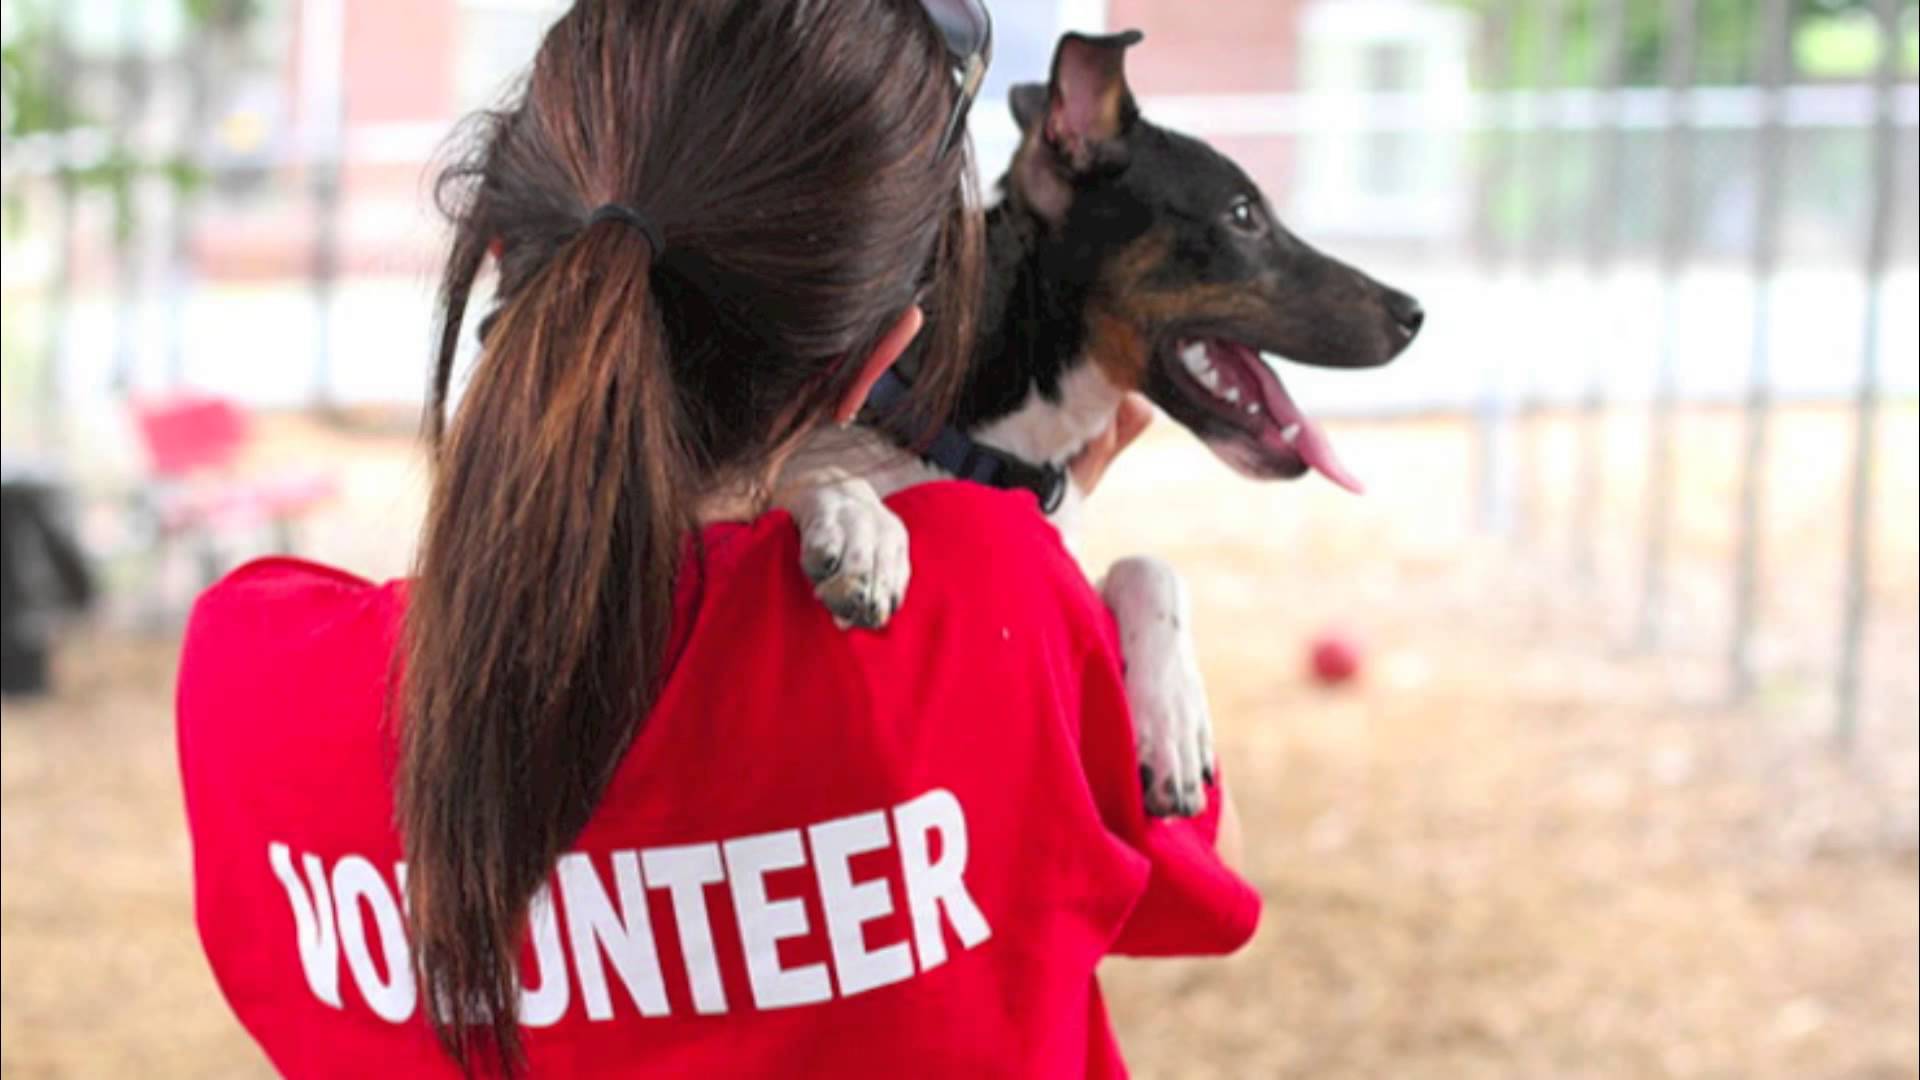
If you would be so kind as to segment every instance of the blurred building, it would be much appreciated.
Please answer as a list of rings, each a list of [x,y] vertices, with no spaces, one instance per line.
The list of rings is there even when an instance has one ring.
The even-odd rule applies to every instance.
[[[1386,241],[1403,246],[1460,236],[1470,223],[1470,185],[1460,143],[1450,129],[1432,125],[1436,115],[1462,120],[1470,107],[1473,14],[1462,5],[1435,0],[1224,0],[1200,10],[1161,0],[1116,0],[1110,7],[1110,25],[1147,27],[1150,40],[1131,67],[1137,91],[1151,100],[1154,118],[1167,125],[1202,133],[1256,176],[1288,218],[1314,221],[1317,236],[1336,242]]]
[[[194,386],[262,405],[419,402],[431,330],[433,269],[445,234],[431,203],[433,169],[463,115],[503,99],[563,3],[555,0],[86,0],[37,8],[62,13],[65,75],[83,123],[66,139],[9,142],[8,197],[29,224],[7,234],[7,291],[55,296],[46,400],[97,402]],[[1518,79],[1515,94],[1492,93],[1475,8],[1440,0],[1000,0],[996,66],[973,124],[982,172],[996,179],[1018,138],[1004,101],[1011,83],[1044,79],[1057,36],[1066,29],[1144,29],[1148,41],[1128,59],[1132,83],[1154,121],[1205,138],[1246,167],[1300,235],[1430,297],[1438,318],[1426,351],[1446,352],[1448,327],[1509,325],[1508,305],[1471,276],[1489,258],[1526,259],[1530,273],[1578,266],[1588,243],[1611,243],[1632,311],[1660,292],[1654,269],[1667,228],[1670,105],[1658,85],[1658,48],[1617,100],[1617,167],[1602,168],[1601,115],[1589,83],[1557,100]],[[1810,348],[1831,336],[1821,321],[1796,314],[1855,303],[1857,255],[1866,232],[1870,94],[1858,71],[1843,79],[1810,48],[1793,91],[1783,231],[1798,294],[1821,298],[1780,323],[1783,391],[1831,396],[1847,391],[1847,371]],[[1725,327],[1747,324],[1744,262],[1754,238],[1758,91],[1729,83],[1693,93],[1699,127],[1688,136],[1694,254],[1706,271],[1688,308],[1688,396],[1736,395],[1747,350]],[[1477,400],[1485,345],[1460,342],[1473,375],[1426,364],[1360,399],[1341,381],[1307,388],[1333,410],[1465,408]],[[120,156],[149,165],[122,198],[97,187],[60,188],[53,162],[96,171]],[[1732,56],[1747,35],[1741,23],[1712,35],[1702,77],[1744,78]],[[1545,370],[1545,392],[1565,398],[1586,378],[1574,364]],[[1920,111],[1908,101],[1897,120],[1903,160],[1911,163]],[[1909,164],[1896,178],[1899,221],[1910,221],[1918,183]],[[1651,319],[1625,322],[1633,356],[1650,356]],[[9,386],[22,386],[22,330],[9,345]],[[1911,320],[1890,324],[1892,354],[1910,353]],[[1898,229],[1901,267],[1913,261],[1914,230]],[[183,188],[163,179],[175,163],[198,180]],[[1839,24],[1820,22],[1804,35],[1819,46]],[[191,11],[246,14],[206,26]],[[1910,365],[1897,365],[1896,386],[1920,382]],[[1528,317],[1549,318],[1550,303],[1527,302]],[[1647,372],[1628,366],[1618,378],[1638,386]]]
[[[495,103],[526,67],[540,36],[564,5],[553,0],[295,0],[274,14],[280,25],[261,34],[285,36],[284,63],[237,82],[229,113],[214,127],[233,166],[269,148],[325,151],[332,136],[343,159],[341,264],[349,273],[426,269],[434,251],[412,227],[425,189],[424,172],[459,116]],[[1444,6],[1427,0],[1394,0],[1385,19],[1329,15],[1335,8],[1376,7],[1368,0],[1312,8],[1295,0],[1225,0],[1209,5],[1204,18],[1170,18],[1180,7],[1165,0],[1068,0],[997,5],[998,57],[977,122],[982,167],[990,180],[1010,153],[1014,134],[1003,103],[1010,84],[1044,79],[1057,35],[1068,29],[1150,27],[1152,42],[1131,60],[1133,78],[1141,95],[1241,95],[1243,110],[1271,114],[1271,96],[1300,90],[1299,47],[1303,30],[1316,30],[1353,61],[1327,59],[1315,83],[1352,91],[1397,88],[1368,78],[1421,80],[1425,71],[1448,76],[1464,70],[1464,54],[1436,63],[1428,58],[1448,43],[1423,32]],[[312,242],[310,209],[284,197],[275,206],[235,204],[204,223],[198,251],[203,271],[214,278],[303,274]],[[1247,165],[1270,182],[1289,176],[1287,148],[1270,143],[1253,146]],[[1378,192],[1412,185],[1398,172],[1365,189]],[[1314,182],[1316,192],[1346,187],[1337,171]],[[1376,45],[1389,53],[1369,69],[1358,53]],[[1355,214],[1355,218],[1379,224],[1378,214]]]

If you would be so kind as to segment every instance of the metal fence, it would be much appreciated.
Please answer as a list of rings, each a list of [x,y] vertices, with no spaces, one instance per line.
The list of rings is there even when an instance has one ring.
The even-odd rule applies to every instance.
[[[1878,419],[1888,391],[1910,400],[1916,385],[1913,276],[1920,97],[1910,66],[1914,4],[1871,0],[1880,59],[1872,81],[1815,80],[1796,74],[1793,43],[1807,7],[1792,0],[1755,0],[1737,41],[1716,40],[1713,65],[1705,65],[1703,0],[1496,0],[1477,9],[1473,90],[1454,94],[1378,91],[1161,98],[1145,103],[1149,116],[1200,135],[1246,146],[1282,142],[1295,160],[1313,155],[1313,139],[1368,136],[1458,143],[1469,147],[1465,228],[1437,257],[1467,260],[1482,287],[1529,302],[1552,275],[1571,273],[1593,293],[1633,274],[1656,280],[1658,310],[1644,385],[1616,370],[1624,347],[1603,332],[1575,334],[1585,372],[1551,381],[1521,374],[1527,342],[1475,341],[1501,355],[1479,386],[1423,387],[1407,411],[1464,410],[1476,418],[1480,525],[1537,550],[1553,525],[1541,490],[1550,482],[1570,485],[1571,574],[1595,588],[1607,466],[1604,430],[1623,410],[1646,410],[1634,645],[1649,652],[1664,647],[1673,594],[1676,439],[1687,406],[1732,401],[1743,413],[1734,555],[1726,568],[1731,624],[1725,648],[1728,697],[1751,700],[1760,679],[1754,645],[1766,580],[1766,496],[1773,423],[1781,406],[1843,398],[1851,404],[1855,440],[1834,679],[1834,739],[1844,747],[1856,740],[1861,712],[1862,640],[1869,617]],[[1707,270],[1750,288],[1751,352],[1734,378],[1701,378],[1700,342],[1682,332],[1683,281]],[[1780,300],[1780,275],[1817,264],[1858,280],[1858,308],[1836,310]],[[1781,340],[1781,314],[1859,326],[1859,378],[1849,387],[1830,345]],[[1570,476],[1543,476],[1535,431],[1550,410],[1576,415],[1582,435]],[[1629,24],[1633,15],[1662,19],[1658,82],[1629,80]],[[1436,366],[1471,366],[1470,349],[1455,348]],[[1788,238],[1788,220],[1819,225]],[[1285,189],[1289,168],[1262,178]],[[1316,221],[1296,222],[1311,239]],[[1436,325],[1450,314],[1436,303]]]
[[[1661,646],[1671,590],[1676,427],[1686,402],[1735,391],[1744,415],[1736,552],[1725,582],[1734,614],[1726,653],[1731,696],[1752,695],[1758,668],[1753,645],[1766,566],[1765,496],[1775,409],[1806,390],[1782,374],[1778,282],[1800,244],[1816,262],[1850,261],[1863,284],[1859,311],[1823,315],[1860,323],[1860,379],[1850,390],[1856,436],[1835,689],[1835,739],[1848,744],[1859,728],[1862,637],[1869,615],[1877,425],[1889,371],[1902,395],[1912,374],[1885,357],[1889,269],[1912,261],[1920,96],[1904,67],[1913,4],[1872,0],[1882,56],[1872,83],[1807,82],[1793,72],[1796,0],[1754,0],[1747,83],[1705,82],[1699,62],[1701,0],[1496,0],[1475,10],[1474,80],[1445,95],[1375,87],[1265,95],[1149,95],[1147,114],[1261,162],[1255,171],[1309,237],[1320,230],[1301,180],[1332,140],[1366,139],[1361,155],[1459,161],[1460,175],[1440,175],[1422,213],[1442,226],[1411,244],[1391,233],[1350,238],[1388,262],[1429,268],[1453,260],[1474,275],[1465,290],[1530,288],[1550,275],[1570,273],[1595,290],[1635,273],[1658,281],[1659,309],[1648,384],[1621,378],[1604,341],[1583,341],[1570,378],[1515,380],[1513,363],[1472,364],[1474,350],[1512,357],[1520,347],[1491,327],[1426,368],[1485,371],[1485,380],[1413,379],[1395,411],[1448,411],[1473,418],[1478,444],[1478,513],[1484,528],[1538,546],[1550,525],[1533,437],[1548,410],[1574,411],[1582,433],[1569,502],[1572,573],[1591,584],[1597,572],[1607,422],[1624,408],[1645,408],[1650,419],[1638,578],[1638,644]],[[73,177],[115,160],[185,161],[214,193],[238,191],[306,217],[305,256],[293,282],[306,301],[273,309],[273,320],[306,318],[305,373],[277,403],[323,403],[342,394],[342,358],[356,353],[355,328],[381,322],[388,341],[424,333],[429,307],[419,287],[398,289],[399,302],[372,319],[342,292],[356,280],[342,253],[361,206],[342,177],[357,170],[420,170],[441,143],[442,124],[344,128],[336,63],[341,27],[324,19],[301,33],[303,122],[291,136],[242,159],[210,151],[193,108],[177,132],[142,125],[144,73],[120,72],[113,124],[7,145],[4,169],[8,196],[44,208],[45,296],[54,328],[40,386],[47,414],[76,392],[74,371],[101,360],[108,392],[199,383],[235,393],[214,357],[246,350],[249,333],[195,311],[209,284],[195,276],[194,236],[212,229],[246,229],[245,219],[208,220],[205,194],[167,186],[158,167],[145,171],[126,197],[153,212],[134,228],[115,228],[115,208],[76,189]],[[1679,324],[1680,281],[1703,265],[1737,272],[1752,286],[1752,349],[1737,387],[1689,383],[1696,362]],[[1661,82],[1629,84],[1629,14],[1663,14]],[[107,253],[105,327],[78,311],[88,238]],[[982,107],[975,116],[983,161],[1004,159],[1014,134],[1002,108]],[[1824,224],[1813,241],[1791,239],[1782,228],[1797,205]],[[1711,182],[1732,171],[1746,178],[1739,201],[1722,199]],[[1380,410],[1343,400],[1328,386],[1332,411]],[[90,352],[74,343],[89,333],[110,345]],[[319,19],[338,5],[303,5]],[[416,322],[393,324],[403,306]]]
[[[1834,121],[1865,121],[1871,157],[1857,178],[1865,215],[1857,240],[1863,289],[1860,374],[1854,398],[1855,451],[1847,530],[1843,626],[1835,677],[1835,740],[1850,746],[1859,730],[1863,632],[1868,620],[1877,442],[1885,370],[1883,308],[1898,224],[1903,162],[1911,170],[1914,156],[1904,134],[1916,123],[1916,88],[1904,79],[1906,6],[1898,0],[1873,0],[1881,57],[1871,86],[1792,88],[1793,0],[1760,0],[1751,43],[1755,86],[1702,92],[1696,63],[1698,0],[1667,0],[1663,88],[1655,92],[1622,89],[1627,0],[1599,0],[1584,7],[1597,32],[1596,86],[1574,89],[1562,83],[1568,0],[1544,0],[1534,21],[1540,58],[1531,87],[1516,85],[1511,34],[1521,5],[1510,1],[1492,8],[1485,23],[1489,83],[1509,93],[1534,95],[1491,125],[1482,174],[1482,207],[1494,207],[1506,189],[1532,186],[1534,208],[1551,207],[1539,190],[1553,182],[1562,136],[1575,127],[1587,129],[1592,144],[1582,261],[1589,278],[1602,282],[1617,264],[1622,134],[1639,126],[1661,131],[1658,271],[1663,280],[1658,359],[1651,403],[1638,627],[1639,646],[1658,648],[1670,597],[1675,423],[1680,404],[1678,373],[1684,361],[1675,315],[1680,280],[1697,256],[1699,151],[1702,128],[1749,129],[1753,193],[1746,265],[1754,287],[1752,350],[1746,381],[1736,557],[1728,580],[1734,614],[1727,648],[1730,692],[1737,701],[1751,696],[1757,683],[1753,645],[1763,575],[1763,502],[1776,394],[1773,335],[1790,128]],[[1498,383],[1488,389],[1481,411],[1483,515],[1487,525],[1528,534],[1536,484],[1532,454],[1514,452],[1513,426],[1529,425],[1540,403],[1524,396],[1510,404]],[[1585,432],[1574,498],[1577,573],[1592,575],[1602,451],[1599,429],[1610,406],[1608,381],[1599,367],[1579,404]],[[1520,242],[1504,242],[1491,227],[1481,232],[1482,263],[1494,274],[1510,261],[1529,274],[1545,274],[1563,237],[1550,213],[1538,213]],[[1519,471],[1517,507],[1506,505],[1508,469]]]

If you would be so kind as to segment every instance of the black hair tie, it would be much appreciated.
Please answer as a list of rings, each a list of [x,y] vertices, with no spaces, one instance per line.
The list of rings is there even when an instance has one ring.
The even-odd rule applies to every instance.
[[[659,259],[666,251],[665,243],[658,229],[648,217],[634,207],[617,203],[609,203],[593,211],[587,222],[588,227],[608,221],[614,221],[641,231],[647,241],[653,258]]]

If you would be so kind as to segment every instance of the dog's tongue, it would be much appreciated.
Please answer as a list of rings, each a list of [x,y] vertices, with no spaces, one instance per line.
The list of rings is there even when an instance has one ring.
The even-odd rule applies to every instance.
[[[1216,346],[1232,354],[1244,369],[1256,376],[1269,422],[1261,436],[1262,441],[1275,450],[1285,447],[1293,450],[1313,469],[1335,484],[1356,495],[1365,495],[1364,485],[1341,462],[1324,430],[1297,406],[1279,378],[1255,351],[1236,343],[1218,342]]]

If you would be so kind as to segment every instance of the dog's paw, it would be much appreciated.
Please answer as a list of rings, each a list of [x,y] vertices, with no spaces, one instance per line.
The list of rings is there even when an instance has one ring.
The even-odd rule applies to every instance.
[[[1112,567],[1102,589],[1118,625],[1126,668],[1126,687],[1136,727],[1137,753],[1147,812],[1156,817],[1193,817],[1206,810],[1206,789],[1212,783],[1215,757],[1207,696],[1189,634],[1188,603],[1183,584],[1170,566],[1155,559],[1127,559]]]
[[[865,483],[852,482],[821,488],[796,513],[802,536],[802,563],[818,597],[843,628],[884,629],[904,601],[911,574],[908,534],[903,523]]]
[[[1213,755],[1211,725],[1206,696],[1197,671],[1172,671],[1155,680],[1129,680],[1129,694],[1136,724],[1137,749],[1146,810],[1154,817],[1195,817],[1207,808],[1207,788],[1213,781]]]

